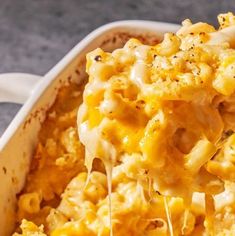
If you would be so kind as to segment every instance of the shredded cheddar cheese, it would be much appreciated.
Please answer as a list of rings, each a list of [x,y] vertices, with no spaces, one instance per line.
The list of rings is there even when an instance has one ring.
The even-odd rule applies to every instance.
[[[48,118],[44,123],[38,145],[27,180],[26,185],[18,200],[18,222],[22,222],[14,236],[23,235],[80,236],[121,236],[125,235],[142,236],[175,236],[234,235],[235,231],[235,67],[235,16],[231,13],[218,15],[220,27],[217,31],[213,26],[203,23],[192,24],[190,20],[185,20],[177,34],[167,33],[160,44],[151,46],[143,44],[136,39],[130,39],[124,47],[109,53],[99,48],[87,54],[87,64],[86,68],[89,78],[83,92],[83,102],[80,95],[73,97],[74,92],[82,89],[72,85],[59,93],[58,100],[48,113]]]

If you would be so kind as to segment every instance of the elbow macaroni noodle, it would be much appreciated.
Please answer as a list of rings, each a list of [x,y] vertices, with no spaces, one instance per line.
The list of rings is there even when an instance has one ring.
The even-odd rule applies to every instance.
[[[89,78],[84,90],[82,102],[76,84],[61,90],[56,103],[51,109],[40,133],[39,142],[25,188],[19,197],[17,219],[22,222],[15,236],[22,235],[80,236],[134,235],[138,236],[171,235],[235,235],[235,229],[235,108],[235,16],[231,13],[219,15],[220,29],[216,31],[214,27],[205,23],[192,24],[190,20],[185,20],[181,28],[176,34],[168,33],[160,44],[152,46],[144,45],[136,39],[130,39],[125,46],[110,53],[97,49],[87,55],[87,71]]]

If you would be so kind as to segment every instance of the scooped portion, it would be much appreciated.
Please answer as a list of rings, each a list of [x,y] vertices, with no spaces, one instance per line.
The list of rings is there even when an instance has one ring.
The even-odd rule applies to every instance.
[[[42,185],[34,185],[34,195],[25,195],[31,193],[29,187],[19,198],[19,206],[18,215],[23,219],[21,226],[22,235],[45,235],[60,236],[64,235],[99,236],[113,235],[117,236],[130,235],[139,236],[166,235],[235,235],[235,171],[235,41],[235,16],[231,13],[218,15],[220,27],[217,31],[213,26],[200,22],[193,25],[189,19],[184,21],[182,27],[176,34],[167,33],[161,43],[153,46],[145,45],[136,39],[129,40],[124,47],[110,53],[98,48],[87,55],[87,71],[89,78],[83,93],[83,100],[77,114],[77,123],[68,128],[64,146],[72,151],[74,145],[78,145],[74,154],[76,170],[54,196],[48,200],[42,194]],[[38,211],[24,213],[27,209],[22,202],[27,203],[28,197],[39,196]],[[71,158],[55,156],[53,160],[62,171]],[[36,167],[38,171],[48,162],[40,162],[41,166]],[[41,219],[41,225],[37,222],[33,219]],[[79,144],[73,138],[78,136]],[[46,210],[42,211],[46,205]]]
[[[225,36],[225,30],[234,29],[234,16],[230,13],[226,15],[220,15],[221,28],[218,32],[212,26],[205,23],[192,24],[189,20],[185,20],[181,29],[175,34],[170,33],[166,34],[162,43],[152,46],[144,45],[136,39],[130,39],[123,48],[110,53],[97,49],[87,55],[87,71],[89,79],[83,94],[84,101],[79,110],[78,117],[78,131],[81,142],[84,144],[86,152],[85,161],[86,166],[90,171],[93,158],[100,158],[108,169],[123,164],[133,162],[133,168],[127,170],[126,175],[139,181],[143,181],[148,177],[151,181],[151,188],[166,196],[182,197],[187,200],[191,199],[194,192],[202,192],[208,194],[217,194],[224,190],[223,182],[210,161],[216,157],[221,147],[221,141],[226,142],[223,137],[225,133],[233,129],[233,122],[228,122],[228,112],[231,116],[235,86],[235,50],[231,48],[229,33],[221,42],[220,35]],[[134,156],[140,156],[137,160]],[[218,43],[215,39],[220,39]]]

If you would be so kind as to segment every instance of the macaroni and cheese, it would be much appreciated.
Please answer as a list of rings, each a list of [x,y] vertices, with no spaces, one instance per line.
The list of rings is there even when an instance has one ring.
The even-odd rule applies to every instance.
[[[98,48],[87,55],[87,71],[89,78],[82,95],[82,88],[75,85],[62,89],[55,104],[50,110],[41,130],[38,144],[24,190],[19,196],[17,218],[21,224],[14,236],[23,235],[80,236],[133,235],[137,236],[168,235],[235,235],[235,229],[235,66],[235,16],[231,13],[218,15],[220,27],[217,31],[213,26],[203,23],[192,24],[190,20],[185,20],[181,28],[176,34],[166,33],[161,43],[153,46],[145,45],[136,39],[130,39],[123,48],[117,49],[110,53]]]

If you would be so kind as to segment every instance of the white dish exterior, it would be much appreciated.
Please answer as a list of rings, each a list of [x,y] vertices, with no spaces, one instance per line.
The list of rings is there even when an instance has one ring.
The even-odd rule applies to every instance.
[[[86,53],[98,47],[111,51],[123,45],[126,40],[131,37],[139,37],[147,39],[148,42],[154,42],[156,39],[161,40],[165,32],[176,32],[180,25],[159,22],[145,21],[133,20],[135,21],[121,21],[108,24],[101,27],[92,32],[79,43],[53,68],[43,77],[25,74],[6,74],[0,75],[0,102],[16,102],[21,103],[26,102],[13,120],[3,135],[0,140],[0,177],[1,181],[0,196],[0,236],[9,236],[14,228],[15,218],[16,194],[20,192],[24,185],[25,178],[30,166],[30,161],[36,144],[41,122],[44,120],[45,114],[48,109],[54,102],[58,89],[71,81],[82,81],[85,76],[85,57]],[[32,86],[37,82],[36,86]]]

